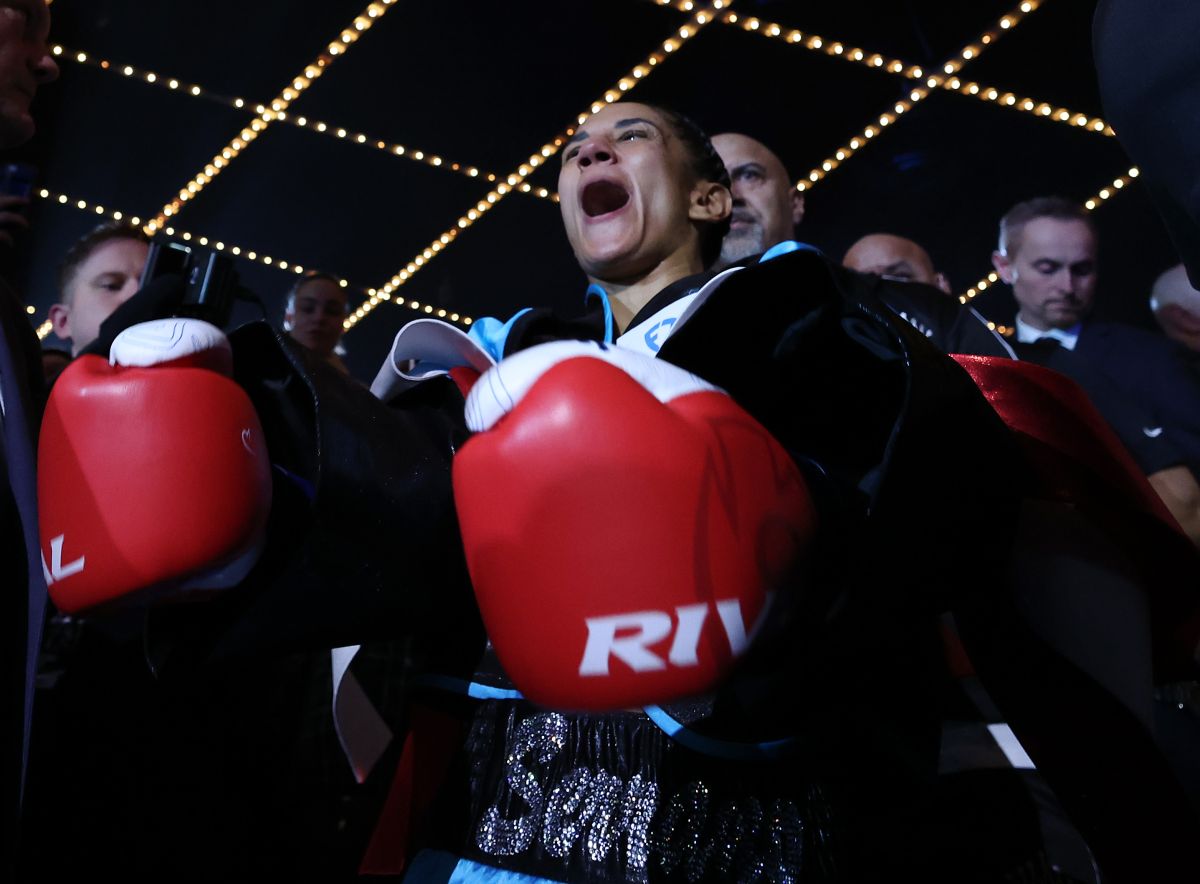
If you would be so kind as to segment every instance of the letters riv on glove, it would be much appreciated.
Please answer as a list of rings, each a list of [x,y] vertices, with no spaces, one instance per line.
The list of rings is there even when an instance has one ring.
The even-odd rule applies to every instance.
[[[483,375],[468,397],[468,417],[490,428],[469,440],[454,461],[455,496],[472,580],[489,634],[507,673],[530,700],[555,708],[600,710],[656,703],[709,690],[726,674],[765,615],[771,593],[789,573],[811,535],[815,518],[808,492],[793,462],[775,440],[726,395],[674,366],[633,353],[571,343],[544,345],[526,350]],[[641,385],[650,376],[659,396]]]

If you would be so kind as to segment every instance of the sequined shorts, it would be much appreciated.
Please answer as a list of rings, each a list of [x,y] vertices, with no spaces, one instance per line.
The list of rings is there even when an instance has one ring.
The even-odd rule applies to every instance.
[[[478,707],[467,742],[464,775],[457,786],[468,790],[470,811],[460,823],[458,845],[439,845],[478,865],[558,881],[721,881],[820,882],[837,880],[835,817],[825,789],[796,773],[794,766],[776,761],[757,763],[704,756],[672,741],[645,714],[570,715],[534,709],[521,701],[487,701]]]

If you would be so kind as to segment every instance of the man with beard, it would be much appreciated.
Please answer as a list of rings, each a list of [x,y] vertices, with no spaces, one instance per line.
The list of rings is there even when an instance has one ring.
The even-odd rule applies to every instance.
[[[805,209],[805,196],[794,187],[783,163],[776,154],[759,141],[739,133],[722,133],[713,137],[712,143],[729,171],[733,201],[730,229],[722,244],[721,255],[714,268],[722,269],[746,258],[764,253],[778,243],[793,239],[795,229],[803,220]]]
[[[805,197],[792,185],[787,169],[776,154],[759,141],[740,133],[724,133],[713,137],[713,144],[729,170],[733,200],[731,222],[715,269],[723,269],[752,258],[793,239],[795,228],[805,216]],[[846,283],[852,290],[861,291],[864,298],[881,301],[912,325],[945,352],[1012,357],[1011,350],[999,335],[987,328],[986,321],[973,310],[964,308],[934,289],[937,280],[929,284],[915,278],[905,284],[890,275],[866,275]],[[855,270],[864,269],[847,263]]]

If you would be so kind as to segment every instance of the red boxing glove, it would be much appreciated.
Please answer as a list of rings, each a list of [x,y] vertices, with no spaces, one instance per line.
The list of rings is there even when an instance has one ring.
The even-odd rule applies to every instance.
[[[204,590],[233,586],[249,572],[262,548],[271,492],[270,470],[262,428],[246,393],[230,378],[232,361],[229,344],[219,329],[198,320],[169,319],[140,324],[122,332],[112,344],[111,363],[90,354],[75,360],[58,378],[48,404],[39,441],[39,515],[43,562],[51,597],[61,609],[73,613],[151,589]]]
[[[478,432],[454,458],[454,491],[469,568],[483,618],[502,665],[529,700],[554,708],[600,710],[662,702],[712,689],[747,646],[767,610],[771,595],[812,536],[815,516],[807,489],[792,460],[770,434],[724,393],[673,365],[625,350],[581,342],[559,342],[531,348],[503,361],[480,378],[467,400],[467,423]]]

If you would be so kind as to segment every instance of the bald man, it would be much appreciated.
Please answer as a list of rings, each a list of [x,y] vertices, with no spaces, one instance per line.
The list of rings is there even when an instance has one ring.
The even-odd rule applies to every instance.
[[[713,145],[729,172],[732,184],[733,208],[730,229],[723,242],[720,256],[713,268],[719,270],[751,256],[760,254],[775,245],[793,238],[795,226],[801,222],[805,208],[804,195],[795,189],[785,166],[778,156],[759,141],[740,133],[723,133],[712,138]]]
[[[937,271],[928,252],[913,240],[887,233],[876,233],[861,237],[847,252],[843,259],[843,265],[860,272],[871,273],[884,278],[908,282],[918,282],[934,286],[948,295],[952,294],[948,278],[942,273]]]
[[[1167,336],[1192,351],[1200,352],[1200,292],[1191,286],[1184,264],[1179,264],[1166,271],[1158,277],[1152,289],[1150,305],[1157,321]]]

